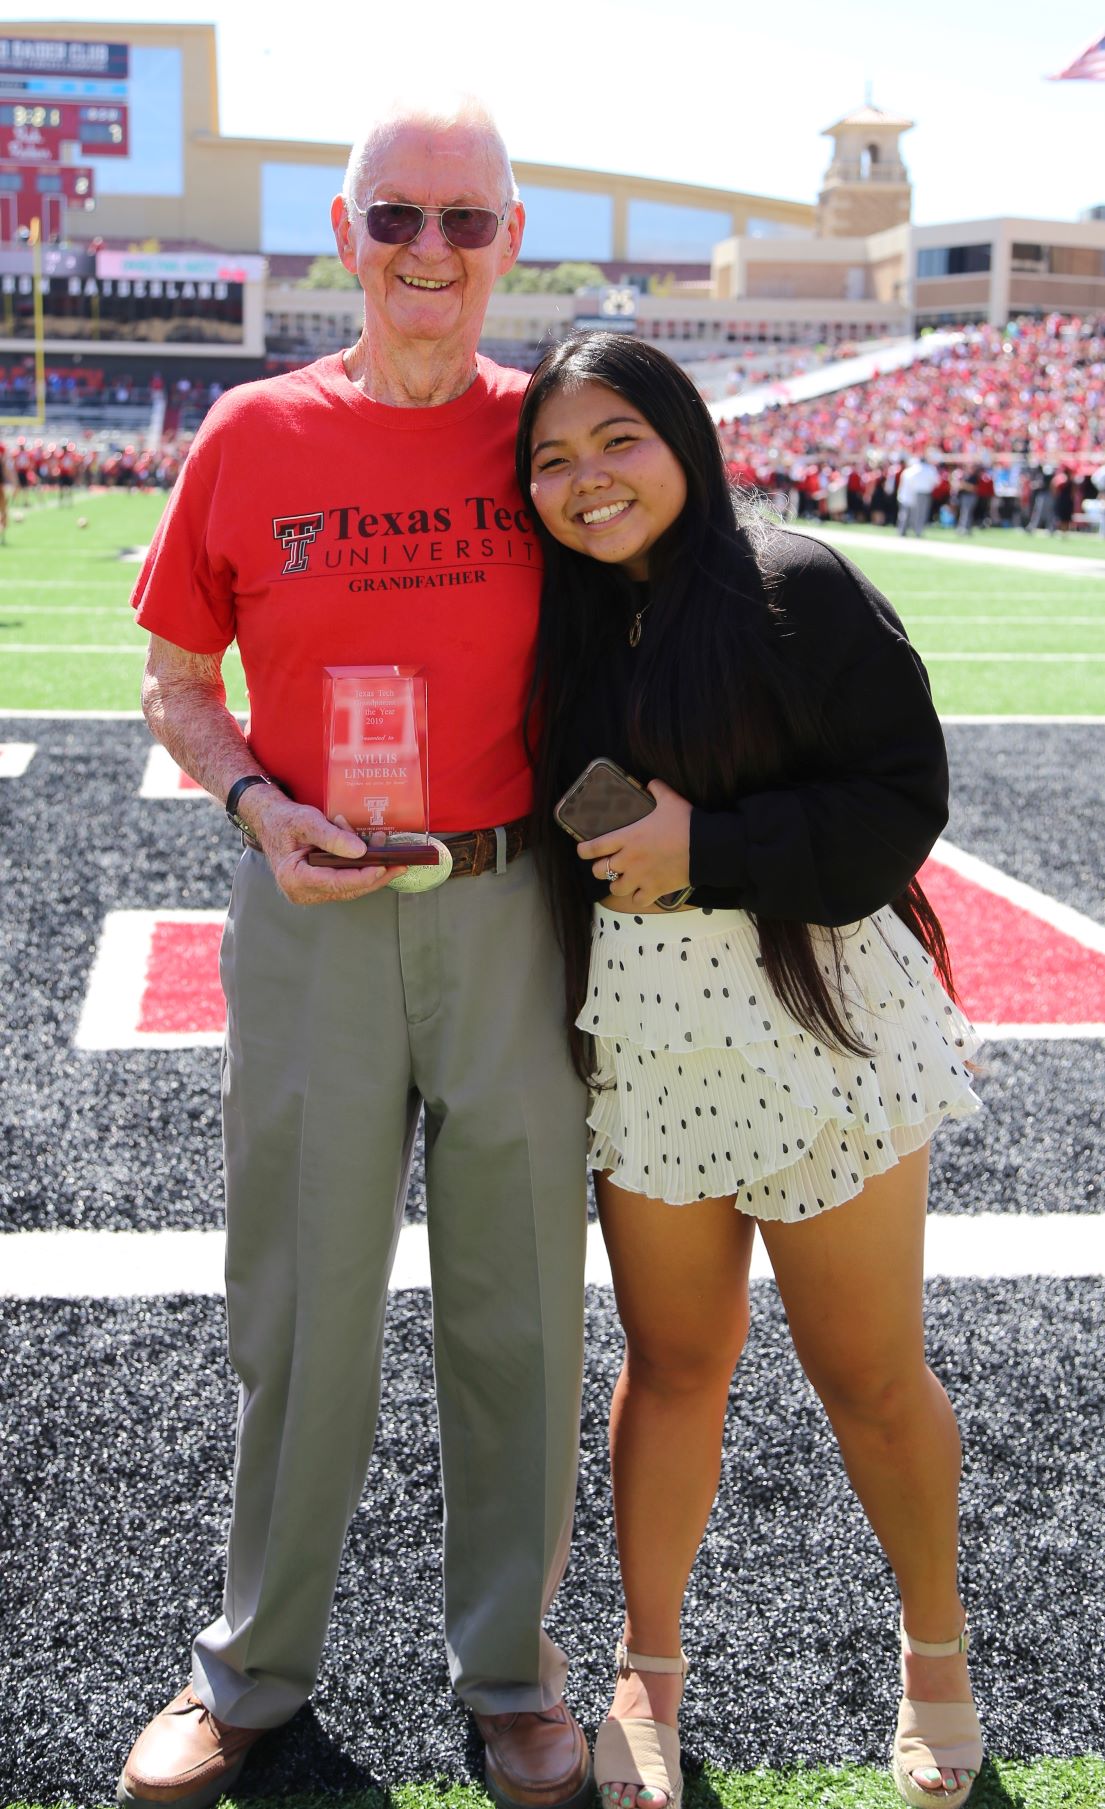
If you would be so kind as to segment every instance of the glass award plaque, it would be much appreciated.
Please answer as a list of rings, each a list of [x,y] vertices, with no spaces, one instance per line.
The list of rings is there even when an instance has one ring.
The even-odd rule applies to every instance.
[[[342,816],[364,840],[371,855],[368,861],[316,852],[309,856],[310,864],[341,866],[386,865],[437,867],[447,850],[428,833],[428,782],[427,682],[418,668],[396,665],[326,667],[324,671],[324,813],[332,820]]]

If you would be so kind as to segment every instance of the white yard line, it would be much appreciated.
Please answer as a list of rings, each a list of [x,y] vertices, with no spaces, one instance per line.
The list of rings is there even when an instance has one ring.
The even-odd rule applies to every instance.
[[[15,606],[30,616],[51,614],[58,615],[76,615],[99,614],[133,621],[133,616],[129,609],[129,605],[124,598],[122,602],[111,605],[60,604],[52,605],[21,601]],[[7,608],[14,607],[8,603]]]
[[[148,642],[109,644],[58,643],[19,643],[2,641],[0,645],[0,651],[25,655],[43,655],[62,656],[78,654],[137,654],[144,657],[148,650]]]
[[[172,1295],[223,1296],[224,1238],[221,1231],[122,1232],[87,1230],[50,1230],[0,1234],[0,1298],[126,1299]],[[1105,1215],[1056,1214],[1030,1215],[996,1214],[964,1215],[930,1213],[927,1226],[925,1276],[1000,1279],[1105,1275]],[[430,1287],[427,1231],[424,1224],[408,1224],[402,1230],[390,1283],[392,1291]],[[594,1286],[611,1286],[609,1265],[598,1225],[588,1226],[586,1281]],[[752,1279],[768,1280],[772,1273],[762,1244],[757,1238],[752,1261]]]
[[[947,561],[1001,566],[1041,575],[1045,573],[1100,582],[1105,576],[1105,550],[1102,558],[1043,553],[1024,548],[989,547],[976,544],[962,547],[899,535],[892,530],[877,538],[845,529],[823,530],[794,522],[792,527],[832,546],[846,548],[858,555],[861,550],[888,552],[891,556],[919,557]]]
[[[1044,726],[1091,725],[1098,726],[1105,722],[1105,711],[1098,715],[1084,714],[1054,715],[1040,714],[984,714],[954,713],[940,716],[943,723],[953,725],[1040,725]]]
[[[989,1024],[976,1022],[973,1027],[985,1043],[1004,1041],[1035,1041],[1100,1040],[1105,1039],[1105,1023],[1089,1022],[1066,1024]]]
[[[927,663],[939,661],[950,662],[1009,663],[1074,663],[1079,664],[1089,661],[1105,661],[1105,651],[1040,652],[1036,651],[1013,652],[975,651],[934,651],[917,648],[918,656]]]
[[[1105,711],[1101,714],[987,714],[953,713],[940,717],[943,722],[955,725],[1037,725],[1042,726],[1097,725],[1105,721]],[[0,704],[0,720],[75,721],[142,721],[141,710],[115,711],[6,708]],[[245,712],[239,712],[238,720],[246,721]]]
[[[970,601],[978,595],[974,586],[957,589],[946,586],[931,589],[918,587],[911,585],[908,592],[908,600],[940,598],[951,601],[957,600]],[[1032,590],[1017,588],[1016,601],[1048,601],[1054,599],[1055,593],[1053,588],[1042,590]],[[1102,593],[1102,602],[1105,607],[1105,592]]]
[[[1080,626],[1105,627],[1105,609],[1100,615],[1082,616],[1054,615],[981,615],[971,614],[968,619],[953,611],[938,613],[920,613],[910,610],[908,624],[952,624],[958,627],[992,625],[1051,628],[1058,626]]]

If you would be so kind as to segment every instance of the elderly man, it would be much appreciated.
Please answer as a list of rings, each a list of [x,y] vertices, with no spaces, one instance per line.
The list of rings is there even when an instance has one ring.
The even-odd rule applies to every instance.
[[[419,1110],[425,1105],[428,1218],[443,1483],[445,1633],[450,1675],[485,1739],[487,1785],[500,1804],[552,1808],[581,1800],[590,1786],[586,1740],[562,1701],[567,1662],[541,1625],[566,1563],[577,1472],[584,1246],[584,1098],[568,1062],[557,951],[524,847],[531,788],[521,732],[541,583],[535,541],[513,474],[513,438],[524,379],[476,356],[493,282],[517,259],[524,218],[501,137],[477,104],[443,115],[410,110],[384,119],[353,152],[332,219],[340,258],[364,289],[364,329],[354,349],[221,397],[198,436],[135,590],[138,621],[152,633],[143,700],[153,734],[226,808],[247,843],[234,884],[222,954],[228,1018],[224,1087],[229,1345],[242,1384],[224,1613],[195,1640],[191,1684],[140,1734],[121,1775],[118,1800],[200,1809],[231,1786],[257,1736],[291,1717],[314,1686],[345,1534],[364,1482],[374,1433],[385,1305]],[[324,815],[324,668],[353,663],[416,665],[428,683],[431,830],[451,848],[453,875],[436,889],[407,894],[388,887],[396,868],[313,865],[311,852],[371,860],[363,841]],[[227,711],[219,663],[237,639],[252,700],[248,735]]]

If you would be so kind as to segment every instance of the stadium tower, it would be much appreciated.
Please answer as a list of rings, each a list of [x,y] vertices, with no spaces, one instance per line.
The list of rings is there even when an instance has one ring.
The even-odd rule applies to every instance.
[[[823,237],[862,237],[910,221],[912,186],[901,156],[899,141],[901,134],[912,127],[913,121],[888,115],[867,103],[828,128],[821,134],[834,139],[834,151],[817,202],[816,233]]]

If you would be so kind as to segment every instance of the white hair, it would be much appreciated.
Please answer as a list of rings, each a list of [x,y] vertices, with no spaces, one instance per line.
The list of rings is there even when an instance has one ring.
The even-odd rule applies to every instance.
[[[373,162],[403,128],[414,124],[435,132],[458,126],[472,129],[485,137],[492,160],[500,166],[502,180],[501,193],[503,204],[514,204],[519,196],[506,146],[495,120],[483,101],[470,93],[453,93],[433,101],[395,99],[351,149],[342,186],[342,197],[348,212],[370,174]]]

